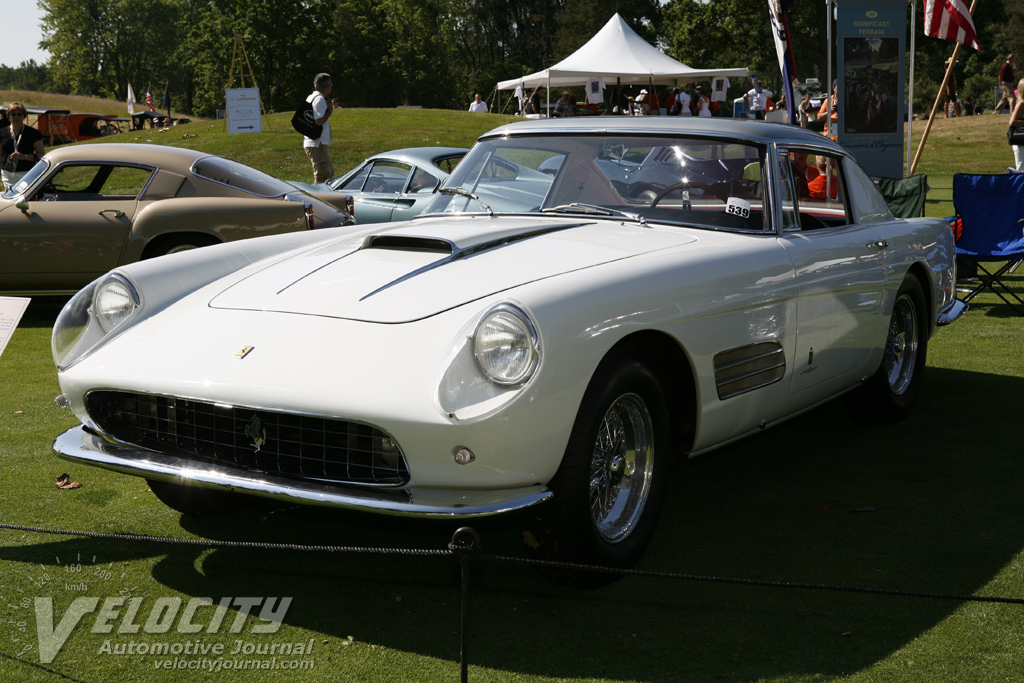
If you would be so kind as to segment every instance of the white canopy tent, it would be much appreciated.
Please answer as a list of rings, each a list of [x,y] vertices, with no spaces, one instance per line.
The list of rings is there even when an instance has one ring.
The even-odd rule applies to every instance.
[[[738,78],[749,76],[747,68],[726,68],[698,69],[692,68],[670,57],[645,41],[616,13],[602,29],[572,55],[545,70],[518,78],[499,82],[497,90],[513,90],[519,87],[530,88],[543,85],[550,91],[550,87],[579,86],[592,79],[604,79],[610,86],[613,82],[620,84],[677,85],[684,82],[708,81],[715,77]]]

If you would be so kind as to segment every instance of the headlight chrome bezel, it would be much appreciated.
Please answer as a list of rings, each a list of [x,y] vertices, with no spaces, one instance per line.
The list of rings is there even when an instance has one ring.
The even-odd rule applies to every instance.
[[[541,345],[537,327],[530,315],[517,305],[506,302],[490,308],[480,319],[474,331],[472,341],[473,353],[478,367],[490,381],[504,387],[518,386],[528,382],[536,372],[541,360]],[[510,331],[516,337],[511,348],[495,351],[493,344],[494,340],[503,335],[508,335]],[[509,357],[525,352],[525,359],[517,361]],[[515,369],[510,372],[502,372],[498,366],[505,366]],[[501,332],[499,328],[505,328],[505,333]]]
[[[131,281],[117,273],[109,273],[91,283],[78,292],[64,307],[55,322],[51,344],[54,362],[60,371],[70,367],[115,336],[115,331],[124,328],[125,324],[137,316],[143,302],[138,291]],[[106,307],[99,311],[97,305],[105,294],[112,292],[115,288],[121,289],[118,293],[129,304],[120,308],[119,314],[111,315],[118,307]]]

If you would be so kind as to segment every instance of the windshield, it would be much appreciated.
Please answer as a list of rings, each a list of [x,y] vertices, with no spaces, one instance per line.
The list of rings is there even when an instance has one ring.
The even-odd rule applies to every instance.
[[[230,186],[261,197],[276,197],[281,196],[291,190],[290,186],[275,178],[252,168],[222,157],[210,156],[196,161],[192,167],[192,172],[198,177]]]
[[[459,188],[462,192],[437,194],[424,213],[487,213],[488,207],[496,213],[598,213],[601,208],[613,216],[631,215],[640,220],[742,230],[764,230],[769,228],[764,215],[764,147],[738,141],[644,135],[579,135],[502,137],[478,142],[445,183],[445,188]]]
[[[46,172],[49,167],[49,163],[46,159],[42,159],[35,164],[31,169],[8,190],[3,193],[3,197],[10,199],[23,194],[34,184],[36,180]]]

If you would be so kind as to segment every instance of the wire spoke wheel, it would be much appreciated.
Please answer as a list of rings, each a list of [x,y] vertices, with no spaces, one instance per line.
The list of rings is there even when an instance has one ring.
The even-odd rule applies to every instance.
[[[618,398],[608,409],[601,422],[593,448],[589,489],[591,516],[598,532],[607,542],[617,542],[628,535],[643,512],[650,490],[654,454],[652,417],[642,398],[635,394],[627,394]]]

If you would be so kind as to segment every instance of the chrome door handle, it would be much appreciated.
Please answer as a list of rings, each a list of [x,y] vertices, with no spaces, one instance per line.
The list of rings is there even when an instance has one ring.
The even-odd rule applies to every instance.
[[[119,210],[113,209],[106,209],[99,211],[100,216],[107,213],[113,213],[115,218],[120,218],[124,216],[124,212]]]
[[[865,244],[868,249],[875,248],[880,250],[889,247],[888,242],[884,240],[880,240],[875,242]]]

